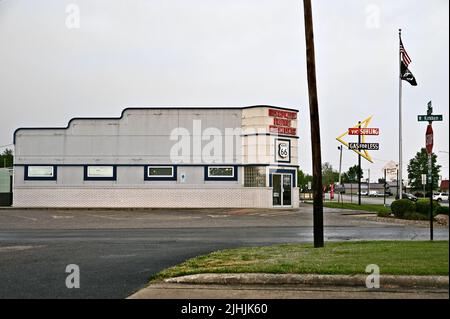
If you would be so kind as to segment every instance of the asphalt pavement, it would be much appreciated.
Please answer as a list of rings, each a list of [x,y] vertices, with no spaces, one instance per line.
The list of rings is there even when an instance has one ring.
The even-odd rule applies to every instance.
[[[181,262],[188,258],[220,249],[245,246],[253,246],[292,242],[312,242],[311,206],[306,205],[298,210],[155,210],[143,211],[37,210],[0,210],[0,298],[124,298],[146,286],[151,275],[165,268]],[[327,209],[325,215],[325,236],[327,241],[397,239],[416,240],[428,238],[428,228],[424,226],[379,222],[345,211]],[[67,275],[65,271],[68,264],[77,264],[80,269],[80,289],[67,289],[65,283]],[[435,238],[448,240],[448,227],[436,227]]]

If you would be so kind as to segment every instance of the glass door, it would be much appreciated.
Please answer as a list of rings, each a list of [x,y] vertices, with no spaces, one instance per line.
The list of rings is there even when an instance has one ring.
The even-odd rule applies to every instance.
[[[292,196],[291,186],[292,188],[292,175],[290,174],[284,174],[283,177],[283,206],[290,206],[292,205],[291,200],[292,202],[291,194]]]
[[[273,200],[273,206],[292,206],[292,174],[272,174]]]
[[[282,206],[282,190],[281,179],[282,175],[280,174],[273,174],[272,176],[273,196],[273,206]]]

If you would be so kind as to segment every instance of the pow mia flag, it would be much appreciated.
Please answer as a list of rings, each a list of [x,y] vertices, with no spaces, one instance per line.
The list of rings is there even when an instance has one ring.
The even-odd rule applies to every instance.
[[[414,76],[403,61],[402,60],[401,67],[401,79],[408,82],[409,83],[413,86],[417,86],[417,82]]]
[[[413,86],[417,86],[417,84],[416,80],[414,76],[409,69],[409,65],[412,61],[412,60],[408,54],[404,46],[400,35],[400,41],[401,71],[400,79],[406,81],[409,83]]]

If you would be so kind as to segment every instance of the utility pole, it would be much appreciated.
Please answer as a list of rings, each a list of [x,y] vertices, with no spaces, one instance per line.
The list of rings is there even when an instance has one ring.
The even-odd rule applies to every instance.
[[[397,186],[396,184],[397,188],[397,195],[400,200],[401,196],[400,198],[399,187],[399,170],[397,166]]]
[[[341,200],[342,202],[342,193],[341,189],[342,179],[342,158],[343,146],[338,146],[338,148],[340,151],[339,169],[339,179],[338,183],[339,187],[338,202]]]
[[[386,169],[384,169],[384,184],[383,199],[384,206],[386,206],[386,187],[387,183],[386,178],[387,178],[386,173]]]
[[[361,177],[361,156],[359,151],[358,156],[358,170],[357,174],[358,178],[358,205],[361,205]],[[361,134],[359,134],[358,137],[358,145],[362,144],[361,143]],[[358,128],[361,128],[361,123],[359,120],[358,124]]]
[[[321,148],[318,102],[316,76],[314,39],[313,22],[311,0],[303,0],[304,4],[304,16],[305,30],[306,46],[307,68],[308,87],[310,115],[312,153],[313,179],[313,217],[314,239],[314,247],[318,248],[324,246],[323,213],[323,202],[322,171]]]

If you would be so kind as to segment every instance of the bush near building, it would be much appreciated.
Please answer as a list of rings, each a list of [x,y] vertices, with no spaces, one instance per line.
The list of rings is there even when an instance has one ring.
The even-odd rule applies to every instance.
[[[400,218],[405,218],[406,216],[411,214],[415,212],[415,204],[411,201],[407,199],[402,199],[394,201],[391,205],[391,210],[395,217]]]
[[[429,214],[430,204],[430,200],[428,199],[419,199],[416,203],[416,211],[421,214],[424,215],[428,216]],[[433,201],[433,215],[436,216],[437,214],[437,209],[442,206],[436,201]]]
[[[402,219],[417,220],[429,220],[429,207],[430,203],[428,199],[420,199],[415,203],[407,199],[395,200],[391,205],[391,210],[394,217]],[[448,207],[442,207],[437,201],[433,201],[433,216],[441,214],[448,214]],[[389,214],[383,213],[377,215],[380,217],[387,217]]]
[[[448,217],[449,213],[449,207],[441,206],[437,208],[435,212],[435,216],[438,215],[447,215]]]

